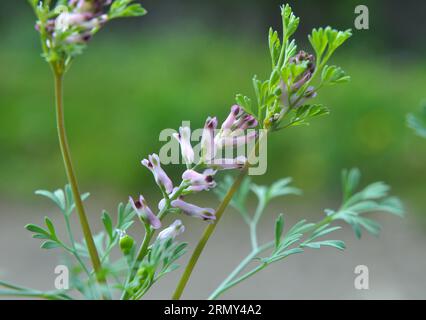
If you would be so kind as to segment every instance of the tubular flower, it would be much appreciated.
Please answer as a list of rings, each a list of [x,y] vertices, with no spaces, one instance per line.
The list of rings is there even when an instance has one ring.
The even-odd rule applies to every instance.
[[[180,209],[186,214],[190,216],[196,217],[206,221],[211,221],[216,219],[214,209],[210,208],[205,208],[199,207],[193,204],[188,203],[182,200],[178,199],[179,200],[173,200],[171,203],[172,207],[174,207]]]
[[[141,220],[149,224],[155,229],[157,229],[161,227],[161,222],[158,217],[154,214],[147,204],[143,196],[141,194],[138,201],[134,201],[132,197],[129,197],[129,200],[133,208]]]
[[[233,147],[237,147],[242,146],[256,139],[258,135],[256,131],[251,131],[246,134],[245,134],[241,131],[239,129],[235,131],[236,133],[241,132],[241,134],[239,135],[235,135],[227,136],[219,140],[220,146],[221,147],[228,147],[232,146]]]
[[[69,0],[69,4],[72,8],[73,6],[77,12],[91,12],[96,14],[97,13],[102,12],[104,6],[111,4],[112,0]]]
[[[236,129],[245,130],[247,129],[256,127],[258,124],[258,123],[254,116],[249,114],[245,114],[245,115],[239,118],[238,121],[235,122],[235,125]]]
[[[171,238],[174,239],[185,231],[185,228],[181,220],[175,220],[171,225],[163,230],[158,234],[157,239],[161,241]]]
[[[289,63],[298,65],[301,64],[306,64],[306,69],[297,77],[292,81],[294,81],[293,85],[289,87],[283,83],[281,83],[281,87],[282,93],[281,97],[284,103],[287,104],[289,103],[295,108],[299,107],[305,103],[307,99],[315,98],[317,94],[314,90],[314,87],[309,87],[301,94],[297,94],[297,91],[305,85],[312,77],[316,69],[315,60],[314,55],[306,53],[305,51],[299,51],[299,53],[289,59]]]
[[[232,159],[233,153],[229,157],[225,152],[225,157],[216,159],[216,154],[220,147],[236,147],[243,146],[257,139],[258,133],[253,128],[259,125],[254,116],[244,112],[242,107],[238,105],[233,105],[227,118],[222,124],[218,133],[215,132],[218,125],[218,121],[216,117],[209,117],[206,119],[201,138],[201,158],[198,164],[194,166],[190,165],[194,162],[194,151],[191,144],[191,129],[187,126],[181,126],[178,133],[173,135],[180,144],[180,151],[184,160],[188,167],[186,171],[182,174],[182,183],[174,188],[172,182],[161,167],[159,158],[157,154],[152,154],[146,159],[142,160],[142,164],[153,172],[156,181],[162,190],[164,197],[158,203],[158,208],[162,213],[177,211],[172,209],[178,209],[190,216],[194,216],[208,221],[216,219],[214,209],[199,207],[183,200],[184,196],[195,192],[208,191],[216,187],[216,183],[214,177],[217,170],[238,169],[243,168],[247,160],[245,156],[238,156]],[[205,169],[201,172],[197,171],[198,165],[202,165]]]
[[[215,132],[218,122],[216,117],[212,118],[208,117],[205,123],[205,124],[202,135],[201,141],[201,145],[202,159],[208,161],[209,161],[215,156],[216,150],[214,140]]]
[[[232,105],[230,113],[227,118],[223,123],[221,127],[223,132],[232,132],[237,129],[245,130],[249,128],[257,127],[258,123],[254,116],[251,115],[244,112],[242,107],[236,105]]]
[[[231,111],[227,118],[222,125],[222,130],[216,135],[215,140],[215,144],[216,148],[220,149],[225,147],[236,146],[241,146],[245,144],[251,140],[256,138],[257,136],[252,134],[248,136],[245,134],[245,130],[252,128],[258,127],[258,122],[255,117],[242,111],[242,107],[235,105],[231,107]]]
[[[148,159],[144,159],[140,162],[153,173],[156,182],[158,186],[166,191],[166,193],[171,193],[173,189],[173,184],[171,180],[165,172],[161,167],[160,162],[160,160],[157,154],[151,154],[153,155],[149,155]]]
[[[175,133],[173,136],[177,139],[180,144],[181,149],[181,153],[184,161],[188,165],[193,163],[194,161],[194,152],[190,142],[191,136],[191,131],[189,127],[180,127],[179,129],[179,133]]]
[[[231,158],[215,159],[211,166],[216,169],[220,170],[235,169],[242,169],[247,160],[247,158],[243,156],[239,156],[233,159]]]
[[[223,129],[221,130],[226,130],[231,129],[231,128],[237,119],[238,117],[243,111],[242,107],[241,107],[238,105],[234,105],[231,107],[231,111],[226,119],[222,124],[221,128]]]
[[[166,199],[164,198],[160,200],[158,204],[158,208],[159,210],[163,210],[166,204]],[[178,189],[179,189],[178,187],[174,187],[171,193],[168,194],[169,198],[174,196]]]
[[[202,191],[207,191],[215,187],[216,183],[214,180],[214,175],[216,172],[216,170],[210,169],[206,169],[203,173],[199,173],[194,170],[189,169],[185,171],[182,176],[182,180],[187,180],[191,185],[185,189],[191,191],[197,192]]]

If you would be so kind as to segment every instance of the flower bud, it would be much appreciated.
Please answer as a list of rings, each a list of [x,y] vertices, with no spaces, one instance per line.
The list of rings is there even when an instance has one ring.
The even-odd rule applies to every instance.
[[[145,223],[146,223],[152,226],[152,228],[157,229],[161,227],[161,222],[159,218],[154,214],[148,205],[145,199],[141,194],[138,201],[137,199],[136,201],[131,197],[129,197],[129,199],[130,203],[140,219]]]
[[[215,210],[211,208],[207,208],[199,207],[193,204],[188,203],[182,200],[178,199],[171,202],[172,207],[174,207],[180,209],[186,214],[190,216],[196,217],[206,221],[211,221],[216,219],[215,214]]]
[[[140,162],[153,173],[155,179],[158,186],[163,189],[168,193],[172,192],[173,188],[173,184],[171,180],[162,168],[161,168],[159,156],[156,154],[151,154],[153,155],[149,155],[148,159],[144,159]]]
[[[175,221],[171,225],[160,232],[157,238],[157,239],[161,241],[164,240],[171,238],[173,239],[184,232],[185,228],[180,219]]]
[[[229,114],[225,121],[223,123],[221,127],[224,130],[231,129],[231,128],[237,119],[240,115],[242,113],[243,109],[241,106],[237,105],[233,105]]]
[[[128,235],[126,233],[124,230],[117,230],[117,231],[119,234],[120,239],[119,240],[119,244],[121,251],[125,254],[123,255],[128,255],[133,247],[134,243],[134,239]]]
[[[173,136],[177,139],[180,144],[181,149],[181,153],[184,161],[187,164],[192,164],[194,161],[194,152],[190,142],[191,136],[191,131],[189,127],[180,127],[179,129],[179,133],[175,133]]]
[[[298,65],[299,64],[306,63],[306,70],[300,75],[295,79],[293,79],[293,86],[291,87],[291,91],[294,92],[300,89],[304,84],[310,80],[316,68],[315,63],[315,59],[314,55],[306,53],[305,51],[301,50],[294,56],[289,59],[289,63]]]
[[[202,135],[201,143],[201,147],[202,159],[206,161],[210,161],[214,156],[216,151],[215,149],[214,132],[217,126],[217,119],[215,116],[214,118],[208,117],[205,123],[205,124]]]
[[[139,280],[140,283],[142,283],[146,280],[149,275],[149,270],[145,267],[143,266],[139,268],[137,272],[137,276]]]

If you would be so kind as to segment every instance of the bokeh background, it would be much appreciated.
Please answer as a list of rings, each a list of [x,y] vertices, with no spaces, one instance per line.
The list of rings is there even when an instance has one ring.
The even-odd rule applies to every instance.
[[[417,109],[421,100],[426,98],[426,2],[419,1],[364,1],[370,11],[370,30],[354,30],[354,36],[336,54],[333,62],[342,66],[352,78],[352,83],[323,90],[317,100],[331,108],[332,115],[313,121],[310,127],[295,128],[270,136],[268,148],[268,173],[254,179],[258,183],[269,183],[280,177],[293,176],[296,185],[304,190],[304,196],[277,200],[266,215],[261,227],[262,237],[272,236],[272,226],[276,213],[285,212],[291,222],[303,217],[319,220],[323,209],[338,206],[340,197],[340,172],[342,168],[357,167],[362,170],[364,182],[386,181],[405,204],[407,215],[406,219],[377,215],[385,227],[379,239],[367,236],[356,242],[350,230],[338,234],[349,243],[344,254],[327,249],[293,258],[268,270],[223,297],[232,298],[426,298],[426,214],[426,143],[405,126],[406,113]],[[98,218],[103,208],[113,211],[118,202],[140,192],[155,197],[151,176],[140,165],[140,159],[159,149],[158,133],[164,128],[178,128],[182,120],[190,120],[194,128],[202,125],[209,114],[224,119],[238,92],[252,96],[251,79],[254,74],[264,79],[270,67],[266,39],[269,26],[280,29],[279,1],[232,0],[202,1],[147,0],[142,3],[149,13],[146,17],[111,22],[94,38],[85,54],[77,59],[66,78],[65,101],[68,133],[81,188],[92,192],[88,205],[94,229],[99,227]],[[64,185],[65,178],[56,137],[53,102],[53,86],[49,68],[42,59],[32,11],[26,1],[3,1],[0,5],[0,196],[0,276],[26,284],[51,290],[58,256],[37,249],[38,245],[22,227],[27,222],[39,223],[44,215],[56,216],[50,204],[32,194],[35,189],[54,189]],[[186,298],[204,298],[245,253],[249,246],[247,231],[236,213],[230,210],[206,250],[190,284]],[[288,1],[302,21],[296,36],[300,47],[309,50],[307,35],[313,27],[330,25],[339,29],[354,28],[354,9],[358,1]],[[370,290],[358,291],[353,288],[354,269],[359,263],[370,267]],[[168,291],[174,287],[179,271],[153,291],[151,298],[169,298]],[[186,236],[193,246],[203,229],[203,223],[184,219],[188,226]],[[169,167],[168,172],[177,180],[182,167]],[[217,201],[212,194],[204,200],[213,207]]]

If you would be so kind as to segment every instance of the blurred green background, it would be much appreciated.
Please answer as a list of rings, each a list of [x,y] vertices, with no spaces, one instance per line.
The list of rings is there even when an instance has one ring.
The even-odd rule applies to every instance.
[[[75,163],[84,190],[106,189],[123,195],[146,190],[151,183],[149,174],[139,165],[139,160],[160,147],[157,137],[162,128],[177,128],[182,120],[190,120],[193,127],[201,126],[208,115],[217,115],[223,120],[237,92],[252,96],[251,77],[255,74],[264,79],[269,69],[266,35],[269,26],[280,28],[279,1],[148,1],[142,2],[150,13],[143,18],[110,23],[96,36],[83,56],[78,58],[66,78],[65,100],[68,130]],[[405,115],[418,107],[420,100],[426,97],[425,20],[420,18],[426,3],[419,1],[370,1],[370,30],[354,31],[354,37],[337,53],[333,62],[341,65],[353,77],[350,84],[324,90],[316,100],[332,108],[332,115],[314,121],[309,128],[295,128],[272,136],[269,140],[269,172],[257,181],[270,181],[278,176],[293,176],[298,185],[312,196],[323,197],[337,193],[340,168],[358,166],[369,180],[386,180],[410,207],[424,208],[426,142],[415,136],[405,125]],[[40,56],[40,50],[32,13],[25,1],[8,1],[1,4],[0,97],[0,193],[2,198],[10,197],[32,201],[32,189],[61,187],[65,182],[55,131],[51,73]],[[312,27],[330,25],[342,29],[353,28],[355,1],[291,1],[295,11],[302,19],[301,27],[296,36],[300,47],[309,50],[306,35]],[[175,176],[181,168],[169,168]]]
[[[344,259],[334,252],[313,253],[305,258],[295,259],[285,265],[287,272],[283,273],[280,265],[236,290],[234,298],[318,298],[335,297],[403,298],[424,296],[424,253],[425,238],[426,141],[416,136],[405,124],[406,113],[416,110],[426,95],[426,1],[372,0],[363,2],[370,10],[370,29],[358,31],[335,55],[333,62],[342,66],[352,77],[352,83],[323,90],[316,100],[332,109],[331,115],[314,120],[309,127],[297,127],[269,137],[267,174],[254,180],[259,183],[270,182],[280,177],[293,176],[296,186],[304,190],[304,198],[289,198],[284,207],[277,205],[269,211],[274,216],[283,210],[293,221],[302,216],[317,220],[322,208],[338,206],[340,196],[340,172],[342,168],[360,167],[364,183],[380,180],[386,181],[407,207],[407,219],[383,218],[385,226],[381,241],[356,242],[348,227],[343,239],[350,244]],[[193,128],[202,126],[207,115],[215,115],[224,120],[237,92],[252,96],[251,79],[254,74],[265,79],[270,66],[266,35],[270,25],[280,30],[279,1],[232,0],[203,1],[147,0],[142,2],[149,13],[145,17],[109,23],[92,41],[83,56],[78,57],[66,78],[65,99],[67,129],[81,189],[93,193],[88,205],[94,227],[99,230],[98,212],[126,199],[129,194],[154,192],[151,174],[140,165],[140,160],[161,147],[158,137],[162,128],[178,128],[182,120],[190,120]],[[0,245],[1,269],[9,272],[7,279],[51,289],[52,265],[58,262],[50,254],[36,249],[40,243],[31,240],[22,226],[29,221],[39,223],[52,206],[32,193],[38,188],[54,190],[66,183],[56,135],[52,79],[48,65],[42,60],[33,15],[26,1],[0,1]],[[231,248],[246,249],[246,229],[237,216],[228,215],[209,245],[209,254],[201,262],[190,290],[192,297],[198,297],[227,273],[240,257]],[[330,25],[340,29],[353,28],[357,1],[305,1],[289,1],[302,22],[296,37],[300,48],[311,51],[306,36],[313,27]],[[353,266],[360,263],[368,264],[375,278],[371,293],[359,293],[353,289]],[[187,232],[192,247],[204,227],[202,222],[186,219],[185,223],[196,225]],[[167,170],[176,182],[183,168],[168,166]],[[261,234],[269,235],[273,218],[269,217]],[[176,282],[166,282],[171,289],[158,297],[166,298]],[[331,290],[323,290],[329,279],[335,279]],[[214,206],[216,202],[212,196],[206,204]],[[287,290],[281,290],[280,277]]]

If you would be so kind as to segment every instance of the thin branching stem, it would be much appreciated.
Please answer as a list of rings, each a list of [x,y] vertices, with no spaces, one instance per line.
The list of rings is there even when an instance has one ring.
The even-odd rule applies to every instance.
[[[208,298],[210,300],[214,300],[220,295],[231,287],[229,283],[234,283],[233,281],[259,254],[273,247],[274,243],[270,242],[257,248],[252,250],[241,262],[229,275],[215,290]]]
[[[182,276],[174,293],[172,299],[176,300],[180,299],[183,292],[195,266],[210,237],[214,231],[223,214],[236,191],[237,191],[240,185],[247,173],[248,169],[248,163],[247,161],[242,170],[227,193],[223,200],[219,206],[216,211],[216,218],[215,222],[207,226],[192,255],[188,263]]]
[[[197,262],[209,239],[213,233],[226,209],[231,201],[233,196],[240,186],[242,182],[246,176],[250,165],[250,161],[252,157],[258,149],[260,144],[261,137],[267,136],[268,131],[262,136],[260,137],[253,148],[250,152],[250,154],[241,171],[230,188],[222,201],[218,207],[216,211],[216,220],[211,224],[206,227],[204,232],[195,249],[188,263],[172,297],[172,299],[176,300],[180,299],[195,266]]]
[[[79,218],[85,240],[87,245],[90,258],[96,274],[97,281],[102,285],[106,285],[106,279],[104,273],[102,272],[102,268],[98,253],[93,238],[89,223],[84,208],[80,194],[77,180],[73,166],[65,128],[63,101],[63,73],[58,68],[54,68],[55,89],[56,105],[56,116],[58,136],[62,156],[68,180],[70,184]]]

